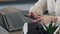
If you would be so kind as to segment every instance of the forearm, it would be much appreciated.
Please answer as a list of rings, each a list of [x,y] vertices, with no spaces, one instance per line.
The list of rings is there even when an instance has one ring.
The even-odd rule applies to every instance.
[[[51,20],[52,22],[56,23],[58,21],[58,17],[54,16],[50,16],[52,17]]]
[[[29,12],[33,12],[34,14],[34,12],[38,14],[43,14],[45,9],[48,7],[46,7],[47,5],[46,6],[47,2],[46,0],[40,0],[36,2],[35,5],[30,8]]]
[[[46,9],[47,7],[47,0],[40,0],[36,2],[35,5],[36,6],[40,7],[42,9]]]

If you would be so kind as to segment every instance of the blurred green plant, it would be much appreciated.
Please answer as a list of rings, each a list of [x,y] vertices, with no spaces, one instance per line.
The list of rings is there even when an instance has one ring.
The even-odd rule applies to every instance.
[[[57,25],[56,27],[56,24],[53,25],[52,21],[47,27],[44,23],[45,29],[46,27],[47,34],[53,34],[56,30],[58,27]]]

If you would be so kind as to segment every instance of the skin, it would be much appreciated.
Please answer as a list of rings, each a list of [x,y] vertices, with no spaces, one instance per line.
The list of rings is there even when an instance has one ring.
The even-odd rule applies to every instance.
[[[33,22],[37,22],[41,24],[43,24],[43,23],[47,24],[52,21],[52,22],[56,23],[57,21],[57,17],[55,16],[51,16],[47,15],[39,16],[35,13],[33,13],[34,17],[35,18],[37,19],[31,21]],[[32,13],[27,14],[30,16],[31,14]]]

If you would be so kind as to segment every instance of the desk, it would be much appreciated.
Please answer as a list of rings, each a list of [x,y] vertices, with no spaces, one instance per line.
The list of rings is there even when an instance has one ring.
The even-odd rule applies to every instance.
[[[9,32],[9,34],[21,34],[23,32],[21,31],[17,31],[13,32]]]

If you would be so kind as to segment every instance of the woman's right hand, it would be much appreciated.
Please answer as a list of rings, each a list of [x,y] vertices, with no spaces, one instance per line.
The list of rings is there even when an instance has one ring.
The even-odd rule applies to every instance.
[[[36,6],[32,6],[29,11],[28,16],[34,15],[32,16],[41,15],[43,14],[43,13],[42,9],[40,7]]]
[[[29,11],[28,16],[33,16],[37,15],[37,8],[34,6],[32,6]]]

